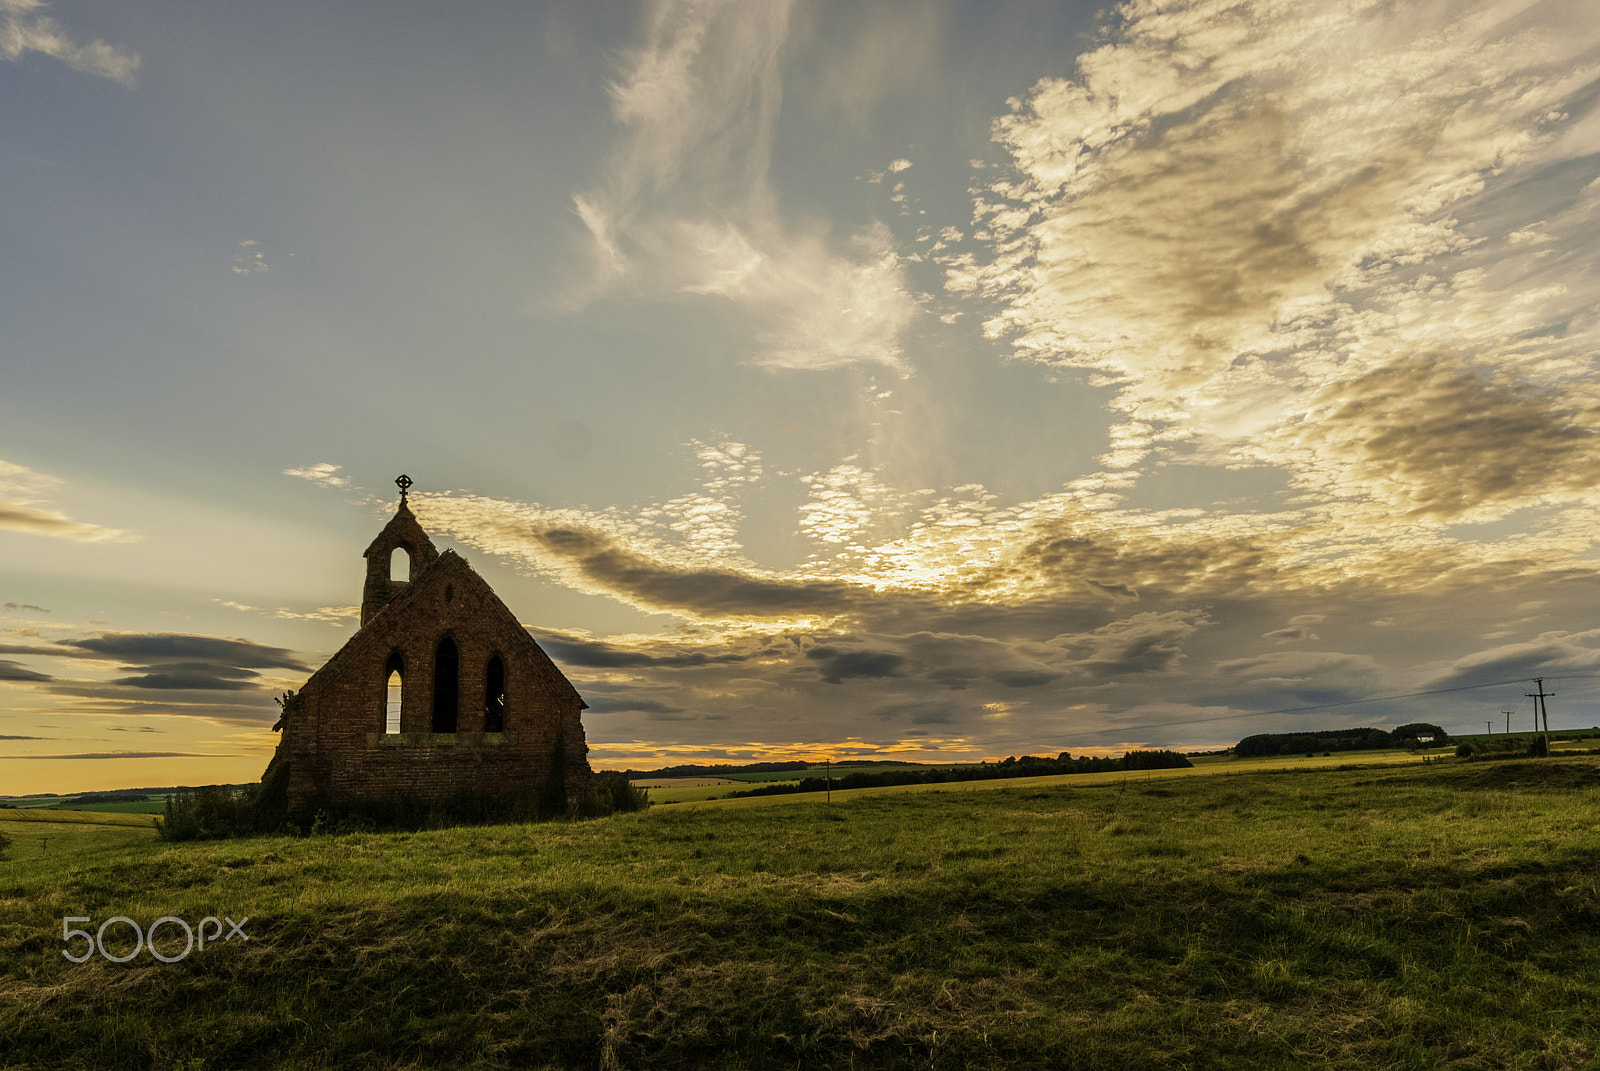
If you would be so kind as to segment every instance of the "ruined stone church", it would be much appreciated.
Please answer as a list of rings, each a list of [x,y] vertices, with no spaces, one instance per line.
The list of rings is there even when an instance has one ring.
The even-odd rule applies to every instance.
[[[286,703],[279,745],[264,782],[287,766],[287,813],[304,816],[320,809],[381,808],[403,800],[410,806],[485,801],[562,801],[574,812],[587,795],[591,775],[580,714],[587,704],[484,580],[452,549],[440,554],[407,505],[408,477],[401,476],[399,509],[365,551],[366,573],[358,632]]]

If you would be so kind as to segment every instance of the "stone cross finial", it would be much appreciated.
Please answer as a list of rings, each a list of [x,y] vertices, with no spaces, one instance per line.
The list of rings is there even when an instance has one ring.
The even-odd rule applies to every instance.
[[[406,500],[409,487],[414,483],[407,475],[402,474],[394,481],[400,489],[402,503]]]

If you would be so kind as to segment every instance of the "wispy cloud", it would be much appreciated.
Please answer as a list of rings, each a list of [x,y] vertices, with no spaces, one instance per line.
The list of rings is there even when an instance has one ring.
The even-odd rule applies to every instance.
[[[0,57],[14,61],[31,52],[53,57],[80,71],[112,80],[131,87],[140,62],[138,54],[94,38],[87,44],[77,44],[56,19],[44,14],[48,7],[42,0],[0,0]]]
[[[350,480],[345,476],[339,475],[342,466],[326,462],[321,462],[303,466],[284,469],[282,474],[310,481],[325,488],[341,488],[349,486]]]
[[[247,276],[263,273],[271,270],[271,265],[267,262],[265,252],[261,247],[259,241],[254,239],[247,239],[239,243],[234,256],[231,270],[233,274]]]
[[[0,528],[80,542],[122,542],[136,538],[124,531],[72,520],[63,513],[41,506],[41,501],[64,487],[64,481],[0,459]]]
[[[302,620],[319,622],[342,628],[347,622],[359,618],[360,610],[359,606],[336,606],[320,607],[311,611],[297,611],[282,607],[272,610],[268,610],[234,601],[217,598],[213,601],[225,607],[246,613],[266,614],[281,620]]]
[[[907,369],[901,338],[916,313],[890,233],[880,223],[837,234],[821,220],[785,220],[768,181],[772,135],[781,99],[780,56],[788,32],[791,1],[658,0],[651,7],[644,41],[626,55],[611,90],[614,118],[624,130],[603,182],[574,198],[575,210],[593,238],[596,288],[627,286],[717,297],[730,301],[747,316],[759,343],[750,360],[774,368],[821,369],[861,363]]]

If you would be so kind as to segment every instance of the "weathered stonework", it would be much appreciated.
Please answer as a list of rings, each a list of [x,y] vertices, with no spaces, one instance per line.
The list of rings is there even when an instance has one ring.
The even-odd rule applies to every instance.
[[[287,804],[290,815],[303,816],[320,808],[379,807],[401,800],[414,804],[481,798],[500,800],[564,798],[570,811],[585,799],[591,774],[580,713],[586,706],[576,690],[483,580],[453,551],[438,552],[402,498],[398,511],[366,551],[367,571],[359,630],[296,694],[282,722],[282,737],[270,770],[287,763]],[[391,671],[401,681],[398,726],[389,716]],[[391,580],[391,558],[398,550],[410,563],[397,561]]]

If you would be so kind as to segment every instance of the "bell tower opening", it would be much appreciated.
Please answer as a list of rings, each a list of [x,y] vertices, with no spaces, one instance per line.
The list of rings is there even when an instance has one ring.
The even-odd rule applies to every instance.
[[[414,558],[409,548],[402,545],[394,548],[390,555],[389,576],[389,581],[405,583],[411,581]]]

